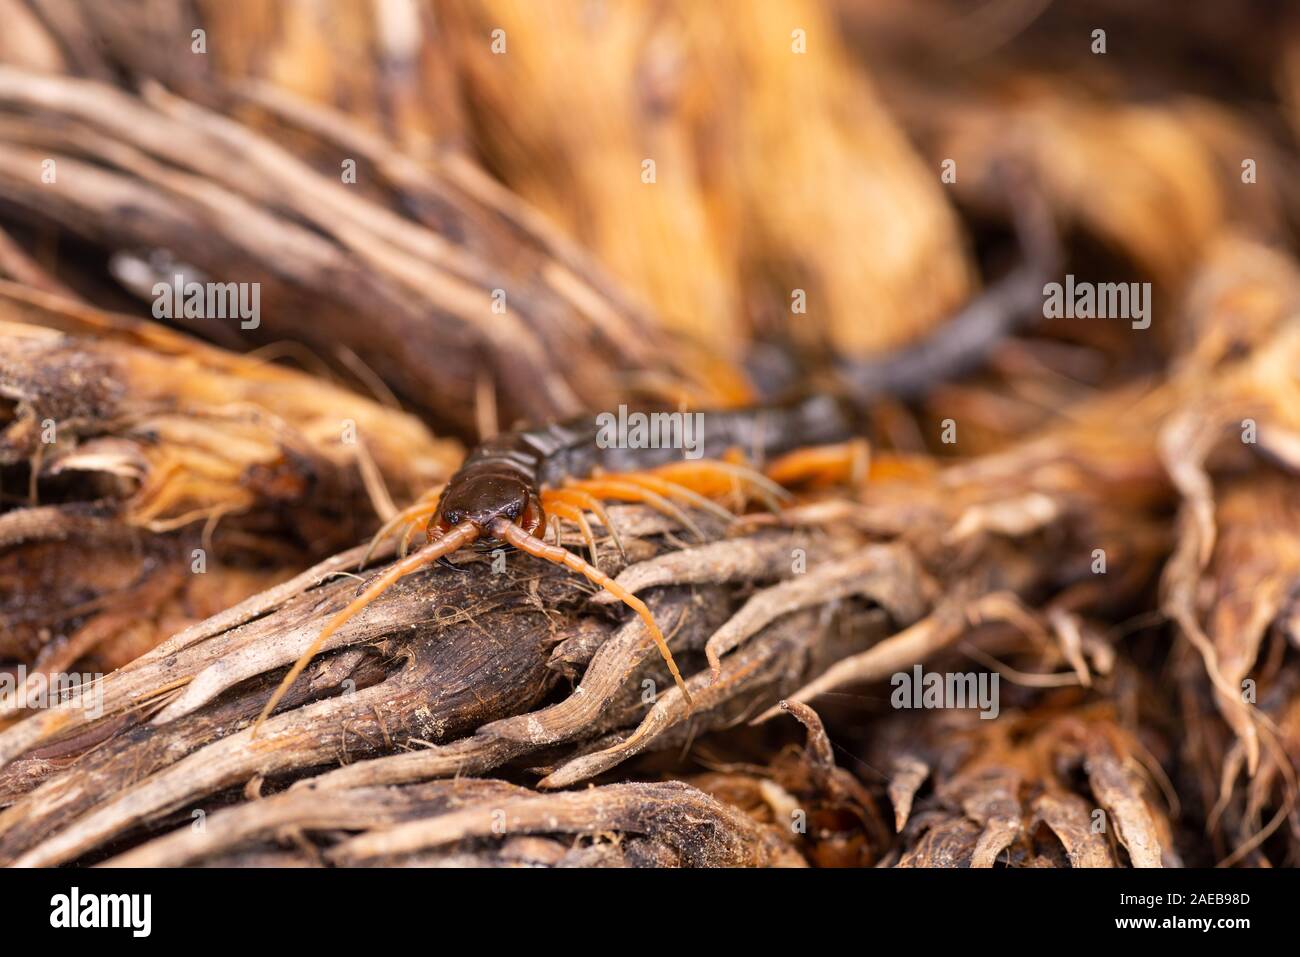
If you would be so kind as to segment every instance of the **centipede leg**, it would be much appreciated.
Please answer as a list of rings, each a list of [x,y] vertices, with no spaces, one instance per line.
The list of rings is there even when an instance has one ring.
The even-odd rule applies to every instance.
[[[594,584],[608,592],[632,609],[641,619],[669,669],[688,706],[693,708],[693,701],[665,639],[651,612],[642,600],[620,586],[610,577],[572,553],[560,547],[548,545],[505,519],[497,521],[490,530],[494,536],[535,557],[561,565],[584,576]]]
[[[727,480],[730,487],[730,495],[734,510],[738,512],[743,511],[751,498],[746,493],[745,487],[736,473],[730,472],[730,476]],[[738,449],[733,448],[728,450],[721,461],[725,463],[741,467],[748,466],[748,461],[742,452]]]
[[[768,477],[784,486],[791,486],[810,483],[819,485],[848,484],[855,487],[865,483],[870,465],[870,445],[864,440],[858,439],[843,443],[798,450],[787,454],[770,463],[765,471]]]
[[[657,467],[650,472],[655,476],[682,485],[704,495],[721,496],[731,491],[737,483],[748,489],[771,510],[780,511],[781,502],[789,499],[789,493],[773,480],[752,468],[740,464],[715,459],[692,462],[676,462]]]
[[[441,537],[395,563],[370,583],[361,594],[331,619],[313,642],[294,663],[262,710],[254,724],[250,737],[255,738],[261,726],[291,686],[332,634],[381,595],[400,579],[475,541],[482,534],[472,523],[466,522],[453,528]]]
[[[602,498],[643,503],[669,517],[685,528],[698,539],[702,541],[706,538],[698,525],[680,508],[663,496],[646,488],[615,480],[603,479],[574,480],[567,480],[565,487],[585,491]]]
[[[445,485],[439,485],[427,492],[415,503],[393,516],[375,534],[359,567],[366,567],[379,543],[404,523],[409,522],[417,522],[422,518],[426,518],[436,513]]]
[[[612,474],[595,473],[592,478],[601,479],[611,479],[645,488],[667,499],[677,500],[699,510],[708,512],[725,523],[735,522],[735,514],[708,497],[682,484],[668,480],[647,472],[629,472]]]
[[[604,506],[599,499],[587,492],[578,489],[566,488],[564,489],[545,489],[542,493],[543,508],[546,508],[546,501],[561,501],[593,513],[605,528],[624,562],[628,561],[626,551],[620,535]]]
[[[409,551],[412,542],[415,536],[420,530],[422,525],[425,525],[429,541],[433,541],[433,535],[426,524],[418,520],[411,522],[403,534],[399,550],[399,557],[404,558]]]
[[[544,492],[542,498],[543,509],[549,513],[552,517],[564,519],[577,525],[591,556],[592,564],[597,564],[598,555],[597,546],[592,528],[581,510],[574,506],[547,496]],[[557,529],[556,538],[556,544],[560,544],[559,534]]]

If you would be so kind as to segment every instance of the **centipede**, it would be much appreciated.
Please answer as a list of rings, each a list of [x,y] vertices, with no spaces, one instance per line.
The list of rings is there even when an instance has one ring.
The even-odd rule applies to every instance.
[[[638,616],[689,707],[694,703],[665,637],[648,606],[598,567],[593,517],[621,553],[625,549],[605,504],[613,501],[641,504],[668,516],[688,532],[703,537],[691,511],[707,512],[729,522],[736,514],[718,501],[729,495],[778,507],[787,490],[748,462],[763,462],[807,448],[819,447],[818,467],[825,467],[827,455],[848,461],[862,452],[853,438],[853,411],[846,402],[831,395],[821,394],[768,405],[700,412],[700,432],[691,448],[600,441],[598,417],[588,416],[534,428],[504,432],[476,446],[445,485],[437,487],[384,524],[371,544],[400,531],[404,553],[331,618],[286,674],[254,723],[254,736],[294,682],[332,635],[401,579],[469,547],[490,550],[504,547],[564,567],[610,594]],[[560,544],[559,522],[577,527],[591,556],[589,561]],[[422,530],[426,542],[414,551],[405,550]]]
[[[445,485],[436,487],[381,526],[362,565],[384,537],[402,530],[401,556],[327,623],[282,679],[254,723],[253,737],[301,673],[334,633],[404,577],[470,547],[491,550],[504,547],[566,568],[613,596],[638,616],[689,708],[694,702],[665,637],[648,606],[598,567],[592,516],[625,558],[623,544],[604,504],[610,501],[639,503],[660,512],[697,537],[702,535],[689,511],[709,512],[727,522],[736,516],[717,501],[728,494],[779,508],[786,488],[752,465],[786,457],[779,474],[826,473],[843,476],[861,472],[865,444],[859,436],[863,404],[883,393],[906,398],[967,370],[1038,307],[1041,284],[1060,259],[1059,244],[1039,193],[1021,183],[1013,210],[1021,263],[991,285],[930,336],[881,359],[840,367],[836,389],[744,408],[702,412],[699,440],[688,449],[673,443],[644,444],[600,441],[600,418],[590,415],[562,422],[504,432],[476,446]],[[576,525],[590,555],[590,562],[562,545],[559,523]],[[408,545],[423,530],[426,543],[408,554]]]

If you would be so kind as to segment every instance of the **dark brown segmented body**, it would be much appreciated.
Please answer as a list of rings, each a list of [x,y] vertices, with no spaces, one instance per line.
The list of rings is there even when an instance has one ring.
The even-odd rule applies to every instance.
[[[599,470],[613,473],[639,471],[687,459],[683,447],[635,448],[618,445],[603,448],[597,441],[599,425],[594,415],[541,427],[503,433],[477,446],[447,485],[435,523],[444,530],[467,520],[484,530],[502,516],[533,532],[543,520],[539,498],[542,487],[557,486],[570,477],[586,477]],[[846,404],[828,394],[757,408],[702,412],[697,458],[719,458],[733,448],[761,461],[798,448],[843,441],[852,435],[852,420]]]

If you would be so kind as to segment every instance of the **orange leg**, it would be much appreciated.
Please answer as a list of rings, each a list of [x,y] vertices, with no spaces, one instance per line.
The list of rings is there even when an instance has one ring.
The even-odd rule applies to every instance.
[[[560,547],[546,544],[517,526],[503,519],[492,526],[491,531],[494,536],[533,556],[561,565],[586,577],[589,581],[613,595],[638,614],[651,636],[690,708],[694,705],[692,699],[664,637],[648,607],[640,599],[620,586],[610,577],[572,553]]]
[[[616,527],[611,521],[607,511],[599,499],[587,492],[577,489],[567,488],[565,489],[547,489],[542,492],[543,509],[547,509],[547,501],[558,501],[566,503],[595,514],[605,528],[624,561],[627,560],[626,550]]]
[[[399,553],[399,557],[405,557],[408,553],[412,542],[416,534],[420,531],[422,526],[428,529],[426,522],[419,520],[411,522],[408,526],[402,537]],[[429,532],[429,541],[433,540],[432,532]]]
[[[738,476],[733,474],[730,480],[731,488],[731,496],[735,510],[739,512],[744,510],[749,500],[740,481]],[[741,450],[733,447],[726,451],[721,460],[725,464],[741,467],[748,467],[749,461]]]
[[[652,474],[703,494],[718,497],[732,492],[738,483],[748,489],[774,511],[779,511],[781,501],[789,499],[789,495],[780,485],[748,466],[719,460],[702,460],[694,462],[676,462],[664,465],[651,470]]]
[[[252,729],[251,738],[256,738],[261,726],[294,682],[331,635],[403,577],[428,565],[476,540],[481,534],[478,527],[466,522],[453,528],[436,540],[427,544],[417,551],[393,564],[366,587],[361,594],[333,617],[325,626],[315,640],[293,665],[260,713]]]
[[[861,439],[843,443],[797,450],[779,458],[768,466],[766,473],[769,478],[786,487],[802,484],[828,485],[841,484],[860,485],[866,481],[870,463],[870,445]]]
[[[372,539],[369,547],[359,567],[364,567],[368,563],[379,543],[405,522],[417,523],[436,513],[445,484],[437,486],[424,494],[417,502],[390,518],[379,530]]]
[[[704,540],[705,536],[696,524],[684,511],[662,496],[648,489],[639,487],[634,484],[608,479],[568,480],[565,487],[585,491],[602,498],[644,503],[679,523],[699,539]]]
[[[582,511],[575,506],[543,496],[543,509],[553,516],[567,520],[577,525],[591,556],[592,563],[596,564],[598,556],[596,541],[591,527]],[[556,544],[560,543],[557,530]]]
[[[735,521],[735,515],[713,500],[694,490],[678,483],[669,481],[648,472],[630,472],[628,473],[596,473],[592,478],[601,479],[613,479],[623,483],[630,483],[647,489],[667,499],[675,499],[700,510],[708,512],[726,523]]]

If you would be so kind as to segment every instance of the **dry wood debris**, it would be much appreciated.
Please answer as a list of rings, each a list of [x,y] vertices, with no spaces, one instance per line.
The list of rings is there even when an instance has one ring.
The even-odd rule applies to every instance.
[[[1299,24],[1294,15],[1222,17],[1217,4],[1007,4],[974,15],[949,1],[604,4],[450,0],[426,4],[0,0],[0,566],[0,677],[87,671],[93,711],[72,700],[32,713],[0,695],[0,865],[1161,867],[1294,865],[1300,857],[1300,359]],[[396,544],[365,545],[376,527],[454,471],[468,446],[501,427],[649,401],[709,407],[837,384],[943,334],[949,317],[1045,250],[1023,248],[1025,219],[1045,222],[1060,281],[1150,283],[1150,327],[1121,318],[1009,317],[979,367],[861,409],[871,462],[858,481],[806,483],[777,514],[754,509],[729,526],[694,511],[703,541],[645,507],[611,506],[627,554],[602,537],[597,562],[654,610],[696,700],[689,709],[637,618],[581,581],[525,556],[478,554],[414,574],[334,634],[255,739],[251,724],[276,684],[330,616],[394,559]],[[174,279],[261,284],[259,322],[150,317],[155,283]],[[896,677],[914,671],[997,679],[996,718],[972,708],[915,709],[893,699]],[[1097,17],[1108,25],[1107,55],[1088,51]]]

